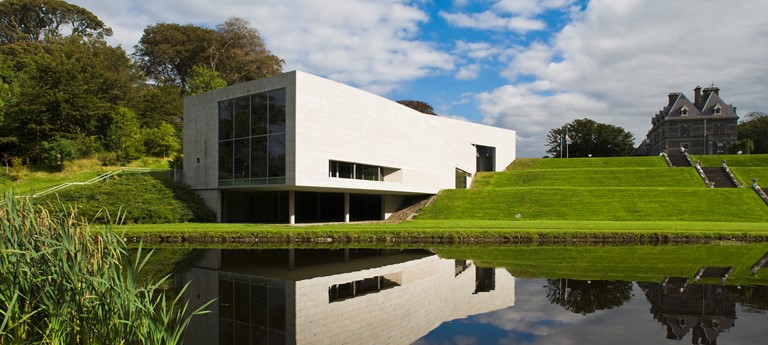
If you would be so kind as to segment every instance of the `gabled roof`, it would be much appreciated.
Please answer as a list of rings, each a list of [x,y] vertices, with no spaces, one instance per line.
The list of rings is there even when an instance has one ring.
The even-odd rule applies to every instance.
[[[708,94],[707,99],[703,100],[703,105],[701,111],[702,115],[713,115],[721,117],[737,117],[733,106],[724,102],[717,93],[713,92]],[[720,114],[715,114],[715,108],[719,105],[721,110]]]
[[[663,109],[663,118],[666,119],[670,118],[687,117],[701,115],[701,113],[697,107],[683,94],[679,92],[679,95],[674,102]],[[683,115],[681,111],[683,109],[687,109],[688,111],[686,115]]]

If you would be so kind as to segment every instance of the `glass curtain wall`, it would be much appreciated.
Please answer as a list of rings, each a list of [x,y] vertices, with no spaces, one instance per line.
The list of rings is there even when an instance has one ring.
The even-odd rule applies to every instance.
[[[284,88],[227,100],[219,102],[218,114],[219,118],[219,186],[229,186],[271,184],[285,184],[286,170],[286,92]]]

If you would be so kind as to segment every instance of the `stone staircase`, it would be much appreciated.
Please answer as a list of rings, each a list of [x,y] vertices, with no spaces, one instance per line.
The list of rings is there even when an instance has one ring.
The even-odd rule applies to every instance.
[[[723,167],[701,167],[708,180],[713,184],[714,188],[735,188],[737,187],[730,178]]]
[[[691,166],[689,162],[685,156],[677,154],[671,154],[673,155],[668,155],[668,158],[672,165],[672,166],[677,167],[689,167]]]

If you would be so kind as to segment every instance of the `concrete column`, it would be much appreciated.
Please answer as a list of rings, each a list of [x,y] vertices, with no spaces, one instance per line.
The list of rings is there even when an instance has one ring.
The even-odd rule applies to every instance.
[[[289,270],[295,270],[295,249],[293,248],[289,248],[288,251],[288,265]]]
[[[350,197],[349,193],[345,193],[344,196],[344,217],[346,223],[350,222]]]
[[[289,200],[288,208],[289,218],[289,224],[294,225],[296,220],[295,209],[295,191],[292,190],[288,192]]]

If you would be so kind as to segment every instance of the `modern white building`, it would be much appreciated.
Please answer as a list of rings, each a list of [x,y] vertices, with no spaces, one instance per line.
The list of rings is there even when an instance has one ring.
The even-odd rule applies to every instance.
[[[373,220],[386,219],[411,196],[436,194],[443,189],[467,187],[477,171],[501,171],[516,158],[516,131],[422,113],[374,94],[310,74],[295,71],[187,97],[184,101],[184,181],[192,187],[218,215],[218,220],[224,222],[299,222]]]

